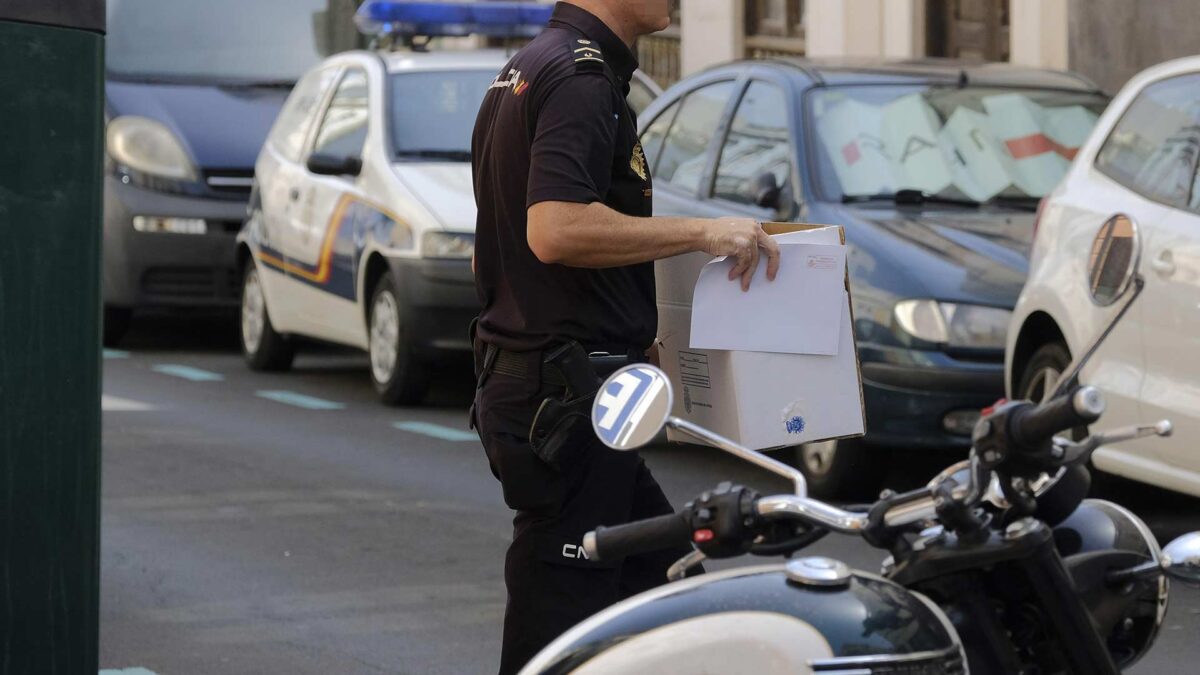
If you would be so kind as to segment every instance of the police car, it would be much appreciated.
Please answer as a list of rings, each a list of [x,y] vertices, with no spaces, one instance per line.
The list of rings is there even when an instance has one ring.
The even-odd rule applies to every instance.
[[[238,238],[238,265],[242,280],[240,337],[245,361],[254,370],[286,370],[292,364],[298,336],[368,350],[371,376],[383,402],[394,405],[419,403],[427,387],[433,363],[445,355],[465,357],[470,348],[466,328],[479,309],[471,268],[476,214],[470,164],[470,144],[475,118],[486,91],[495,84],[511,53],[501,50],[449,51],[350,51],[328,59],[301,78],[279,115],[257,160],[249,216]],[[529,37],[548,22],[552,7],[543,3],[495,2],[367,2],[359,11],[360,26],[394,35]],[[649,87],[642,80],[638,94],[644,101]]]

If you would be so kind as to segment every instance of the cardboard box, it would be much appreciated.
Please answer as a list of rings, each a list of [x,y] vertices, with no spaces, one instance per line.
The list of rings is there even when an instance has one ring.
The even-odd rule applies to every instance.
[[[822,355],[692,349],[690,345],[691,307],[694,288],[703,266],[713,258],[700,252],[656,262],[660,363],[670,379],[676,393],[673,414],[756,450],[862,435],[866,429],[860,370],[855,342],[848,281],[841,290],[843,294],[839,348],[835,356]],[[771,223],[763,226],[772,235],[803,231],[811,233],[811,243],[845,246],[841,227],[797,224]],[[693,438],[669,430],[669,440],[695,442]]]

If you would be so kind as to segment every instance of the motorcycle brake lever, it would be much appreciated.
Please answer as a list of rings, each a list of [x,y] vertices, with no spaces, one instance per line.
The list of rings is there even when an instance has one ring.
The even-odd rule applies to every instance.
[[[678,560],[669,567],[667,573],[667,579],[672,582],[680,580],[686,577],[688,571],[694,567],[700,564],[707,559],[706,555],[702,552],[698,550],[694,550]]]
[[[818,528],[812,528],[789,538],[768,543],[756,543],[752,545],[748,553],[752,555],[766,556],[787,555],[806,548],[829,534],[829,530]]]
[[[1080,442],[1074,442],[1061,437],[1054,437],[1055,454],[1060,457],[1062,466],[1069,466],[1089,460],[1093,452],[1103,446],[1152,436],[1169,437],[1173,434],[1173,424],[1168,420],[1162,420],[1152,425],[1133,425],[1095,434]]]

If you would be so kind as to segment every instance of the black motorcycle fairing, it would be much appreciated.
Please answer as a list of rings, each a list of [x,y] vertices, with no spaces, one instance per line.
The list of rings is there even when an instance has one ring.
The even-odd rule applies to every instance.
[[[901,586],[881,578],[856,573],[846,586],[827,588],[789,584],[782,564],[735,570],[692,578],[627,600],[574,628],[556,645],[553,663],[538,672],[548,674],[567,673],[623,641],[655,629],[692,618],[737,611],[771,612],[794,617],[812,625],[827,640],[835,657],[895,656],[900,659],[923,653],[931,654],[930,663],[908,662],[906,673],[925,675],[961,673],[961,645],[945,617],[937,615],[938,610]],[[878,665],[887,666],[886,659]]]

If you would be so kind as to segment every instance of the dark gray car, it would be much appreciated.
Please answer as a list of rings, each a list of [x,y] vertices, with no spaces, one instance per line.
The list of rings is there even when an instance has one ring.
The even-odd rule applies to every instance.
[[[654,175],[656,215],[743,215],[760,219],[835,224],[845,226],[856,332],[864,382],[868,428],[865,442],[814,444],[797,449],[797,457],[815,492],[876,490],[890,449],[965,451],[980,410],[1003,396],[1003,344],[1010,314],[1024,282],[1039,199],[1052,190],[1108,100],[1093,83],[1072,74],[1028,69],[1001,64],[971,65],[939,60],[907,63],[774,61],[742,61],[707,70],[670,88],[641,116],[642,142]]]
[[[240,282],[234,267],[234,239],[244,219],[253,179],[253,164],[269,129],[297,78],[320,59],[314,19],[327,9],[327,0],[205,0],[109,0],[107,4],[106,87],[107,149],[104,202],[104,269],[105,345],[119,341],[134,309],[236,309]]]

